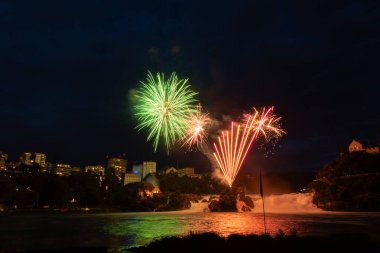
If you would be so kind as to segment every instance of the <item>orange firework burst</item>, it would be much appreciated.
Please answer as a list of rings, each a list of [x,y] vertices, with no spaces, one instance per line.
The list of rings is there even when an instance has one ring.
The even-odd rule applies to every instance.
[[[250,115],[245,115],[245,125],[249,126],[252,133],[257,136],[261,134],[264,138],[275,137],[281,137],[286,132],[281,129],[280,124],[281,117],[277,117],[277,116],[273,114],[274,107],[270,107],[269,109],[263,108],[261,113],[255,108],[253,107],[254,113]]]
[[[184,139],[182,139],[183,145],[188,147],[188,149],[190,149],[195,145],[202,143],[205,139],[207,135],[207,128],[211,122],[211,121],[207,113],[202,113],[202,108],[200,104],[198,104],[196,109],[196,113],[190,115],[188,120],[187,120]]]
[[[265,107],[261,113],[255,109],[254,114],[246,116],[245,121],[242,125],[231,122],[230,130],[224,131],[222,133],[218,138],[218,145],[214,142],[214,156],[230,188],[231,187],[249,150],[250,147],[255,139],[261,134],[267,139],[269,133],[273,133],[277,137],[281,136],[284,132],[283,130],[279,128],[279,118],[272,114],[274,108],[272,107],[266,110]]]

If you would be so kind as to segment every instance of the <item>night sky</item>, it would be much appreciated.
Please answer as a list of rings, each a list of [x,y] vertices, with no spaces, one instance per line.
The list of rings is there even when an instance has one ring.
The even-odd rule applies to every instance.
[[[146,159],[158,160],[158,168],[168,165],[193,166],[199,171],[210,171],[210,165],[203,154],[176,149],[168,156],[162,146],[155,155],[151,143],[145,143],[146,132],[135,130],[136,121],[132,118],[129,96],[130,91],[138,87],[140,80],[145,80],[147,71],[170,73],[175,70],[181,78],[188,77],[192,88],[199,93],[198,100],[213,117],[234,116],[255,107],[274,105],[276,114],[283,117],[283,127],[287,133],[268,156],[263,156],[268,152],[255,145],[242,169],[246,171],[262,168],[268,170],[315,170],[338,155],[338,147],[348,145],[353,138],[376,142],[380,133],[379,95],[380,91],[380,1],[214,1],[124,1],[27,1],[1,1],[0,6],[0,116],[0,148],[14,160],[24,151],[46,153],[48,161],[64,163],[80,166],[106,163],[106,156],[125,153],[130,164]]]

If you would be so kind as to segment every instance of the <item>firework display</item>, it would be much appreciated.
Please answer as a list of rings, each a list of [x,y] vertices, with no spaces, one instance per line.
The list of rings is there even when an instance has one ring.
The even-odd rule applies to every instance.
[[[157,151],[159,142],[163,141],[168,153],[173,145],[177,142],[188,149],[196,148],[201,152],[208,157],[213,166],[220,169],[228,186],[232,187],[234,181],[254,141],[261,137],[267,140],[273,139],[277,139],[285,133],[281,128],[279,123],[281,118],[273,114],[273,107],[265,108],[261,110],[253,109],[253,113],[243,115],[243,120],[238,122],[231,121],[229,130],[222,131],[217,138],[217,142],[211,146],[208,140],[210,136],[208,132],[212,121],[208,114],[203,112],[200,104],[195,106],[196,101],[195,96],[197,93],[193,91],[187,83],[189,79],[179,79],[175,73],[172,73],[169,78],[165,80],[164,74],[157,73],[155,77],[148,71],[147,78],[136,91],[134,97],[135,103],[133,107],[135,115],[138,121],[137,130],[146,129],[148,132],[147,141],[153,140],[154,151]]]
[[[253,107],[254,113],[250,115],[245,115],[245,125],[249,125],[251,131],[256,135],[260,134],[265,138],[277,138],[282,136],[285,132],[281,129],[280,124],[281,117],[277,117],[277,116],[273,114],[274,106],[269,108],[263,108],[261,113],[255,108]]]
[[[186,123],[185,134],[184,138],[182,140],[183,146],[185,146],[189,149],[194,148],[192,147],[197,146],[203,142],[207,136],[207,129],[211,121],[207,113],[202,113],[202,108],[200,104],[198,104],[196,108],[196,112],[191,114],[188,119]]]
[[[214,156],[222,172],[229,187],[231,187],[253,142],[260,134],[267,138],[272,133],[278,137],[282,135],[285,132],[279,128],[278,123],[280,119],[272,114],[274,108],[272,107],[268,109],[264,109],[260,114],[256,109],[254,114],[246,116],[245,122],[242,124],[231,122],[230,131],[223,131],[218,138],[218,143],[214,143]]]
[[[173,144],[179,139],[183,137],[187,121],[190,115],[195,113],[194,104],[196,101],[195,96],[197,93],[193,91],[187,83],[189,79],[179,79],[175,73],[172,73],[166,81],[163,74],[157,73],[156,78],[149,72],[145,82],[141,82],[141,85],[135,94],[136,102],[134,106],[134,113],[138,121],[137,129],[144,129],[148,130],[147,141],[153,140],[153,146],[155,151],[157,151],[158,143],[162,138],[168,152]]]

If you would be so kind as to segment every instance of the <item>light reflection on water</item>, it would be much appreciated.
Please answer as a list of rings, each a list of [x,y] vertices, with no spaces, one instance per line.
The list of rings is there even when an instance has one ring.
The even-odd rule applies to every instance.
[[[179,212],[175,213],[162,213],[158,214],[154,213],[120,218],[117,223],[107,224],[104,228],[107,233],[131,239],[126,241],[128,245],[143,245],[155,239],[166,236],[175,235],[185,235],[191,232],[215,232],[223,236],[227,236],[234,233],[243,234],[262,234],[264,230],[263,215],[256,213],[194,213]],[[369,233],[374,236],[380,235],[380,213],[331,213],[309,214],[267,214],[267,231],[274,236],[280,229],[288,234],[295,230],[298,235],[327,235],[338,232],[344,232],[348,230],[360,231]]]
[[[0,250],[17,250],[51,248],[105,246],[112,250],[121,250],[133,246],[144,245],[155,239],[165,236],[176,235],[185,235],[191,232],[207,232],[212,231],[224,236],[234,233],[244,234],[253,233],[260,234],[264,232],[262,213],[218,213],[188,212],[151,213],[125,213],[103,214],[60,214],[38,215],[0,215]],[[367,232],[376,238],[380,238],[380,213],[333,213],[324,212],[320,213],[290,213],[286,214],[272,213],[267,214],[267,230],[273,235],[280,229],[287,233],[294,229],[300,235],[327,235],[332,233],[351,230]]]

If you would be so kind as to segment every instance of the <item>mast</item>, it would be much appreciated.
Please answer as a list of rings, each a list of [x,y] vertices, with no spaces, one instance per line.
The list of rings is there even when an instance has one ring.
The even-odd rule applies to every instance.
[[[266,221],[265,208],[264,199],[263,186],[262,182],[261,167],[260,170],[260,193],[262,200],[263,213],[264,227],[264,231],[265,235],[267,233],[266,230],[267,232],[266,227]]]

